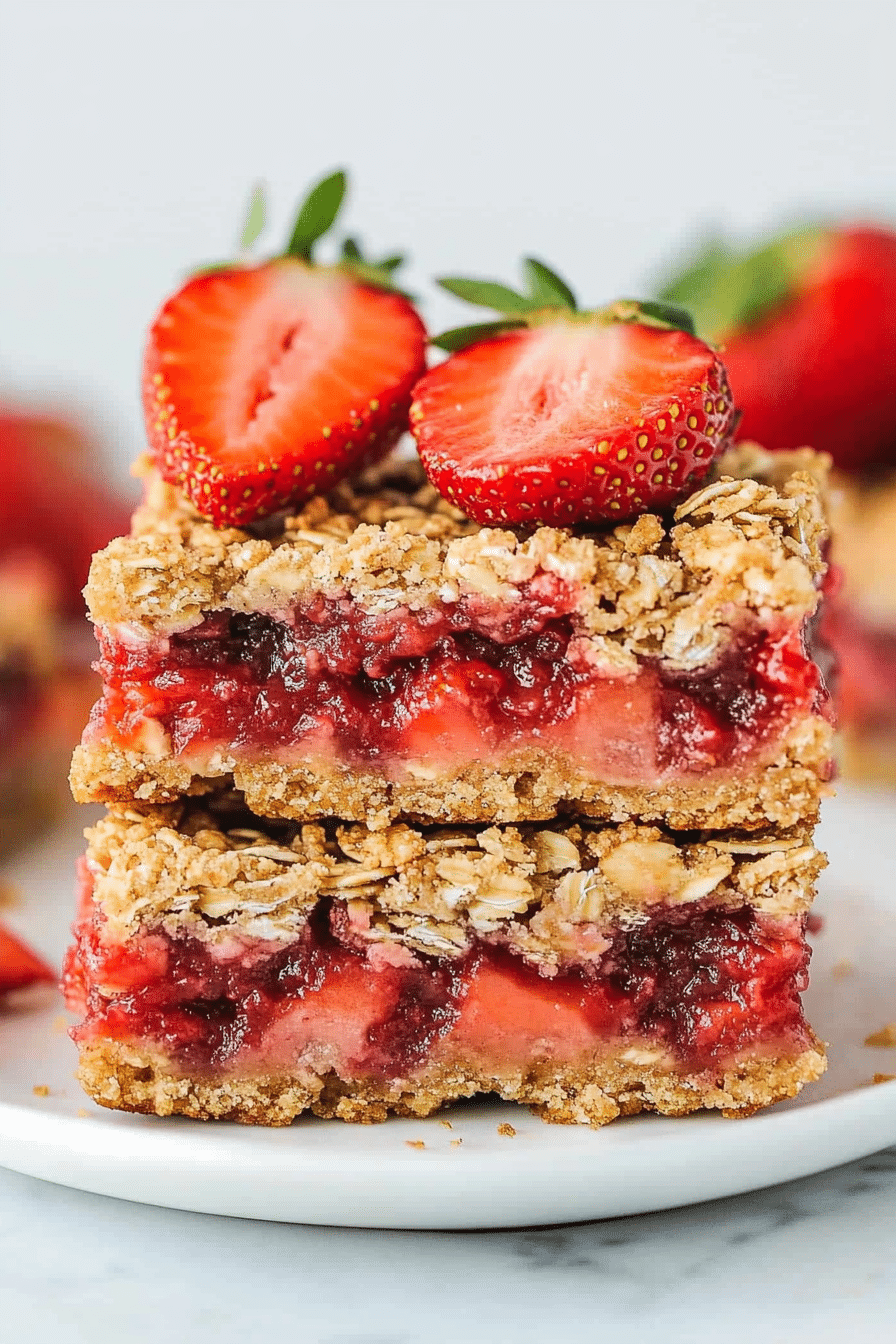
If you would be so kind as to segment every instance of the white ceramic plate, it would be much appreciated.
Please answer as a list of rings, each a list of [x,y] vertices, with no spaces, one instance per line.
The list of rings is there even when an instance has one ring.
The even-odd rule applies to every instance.
[[[101,1110],[83,1097],[73,1079],[75,1052],[67,1038],[59,1001],[50,992],[32,997],[0,1017],[0,1165],[88,1191],[186,1210],[286,1221],[372,1227],[444,1229],[545,1224],[639,1213],[734,1194],[810,1174],[896,1143],[896,1081],[870,1086],[874,1074],[896,1074],[896,1050],[867,1048],[865,1037],[896,1018],[896,900],[891,849],[896,833],[896,797],[845,790],[827,809],[821,838],[832,859],[817,909],[826,923],[817,938],[807,1012],[819,1035],[830,1043],[831,1066],[826,1077],[796,1100],[736,1123],[711,1114],[677,1120],[638,1116],[598,1131],[542,1124],[522,1108],[495,1102],[467,1103],[426,1121],[396,1120],[368,1128],[307,1119],[280,1131],[133,1116]],[[82,815],[7,872],[29,897],[9,921],[54,957],[62,948],[71,902],[71,863],[80,846]],[[500,1124],[512,1124],[515,1136],[498,1134]]]

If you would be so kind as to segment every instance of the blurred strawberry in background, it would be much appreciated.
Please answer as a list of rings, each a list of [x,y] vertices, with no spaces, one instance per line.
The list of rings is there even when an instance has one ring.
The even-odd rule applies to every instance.
[[[722,242],[713,242],[664,288],[664,297],[691,310],[699,334],[721,345],[736,404],[743,413],[737,437],[757,440],[770,450],[808,445],[831,454],[837,466],[850,471],[896,463],[896,232],[882,227],[851,225],[831,228],[803,228],[782,235],[754,251],[742,253]]]
[[[125,501],[102,481],[97,461],[86,434],[72,421],[15,410],[0,406],[0,556],[16,552],[36,552],[47,562],[55,575],[62,611],[69,616],[84,612],[81,590],[86,580],[92,554],[128,528],[130,510]]]

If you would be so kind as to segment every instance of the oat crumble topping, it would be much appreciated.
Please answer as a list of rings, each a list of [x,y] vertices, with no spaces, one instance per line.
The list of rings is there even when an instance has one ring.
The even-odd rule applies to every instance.
[[[294,937],[321,896],[344,900],[349,932],[360,947],[396,943],[414,952],[462,956],[475,936],[495,937],[544,966],[557,966],[561,958],[600,954],[606,945],[600,930],[644,922],[660,903],[667,907],[707,901],[734,907],[745,904],[774,916],[807,910],[823,859],[803,831],[758,838],[674,838],[659,828],[628,823],[618,827],[581,824],[415,828],[401,823],[373,833],[359,824],[229,825],[201,802],[164,808],[113,811],[85,833],[97,900],[113,934],[126,938],[151,924],[213,940],[237,933],[271,939]]]
[[[761,621],[801,619],[816,609],[826,533],[821,501],[826,460],[808,451],[771,455],[750,445],[729,451],[717,466],[718,477],[680,504],[670,525],[651,513],[609,532],[582,535],[543,526],[529,532],[477,526],[444,500],[425,479],[417,462],[388,465],[371,476],[311,500],[298,514],[280,515],[256,535],[236,529],[217,530],[198,516],[175,489],[149,474],[145,503],[135,512],[131,537],[120,538],[95,557],[86,593],[93,620],[131,638],[159,637],[194,626],[210,613],[223,610],[285,617],[294,606],[317,596],[347,597],[374,614],[404,606],[414,610],[467,598],[496,603],[515,602],[523,589],[545,575],[564,582],[576,596],[575,623],[593,658],[617,673],[635,670],[639,658],[659,655],[672,666],[686,667],[709,660],[738,612],[754,613]]]

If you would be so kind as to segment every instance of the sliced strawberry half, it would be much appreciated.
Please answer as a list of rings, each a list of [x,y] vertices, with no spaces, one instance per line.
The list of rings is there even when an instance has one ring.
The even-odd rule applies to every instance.
[[[52,968],[2,925],[0,925],[0,995],[19,989],[38,982],[54,983],[57,977]]]
[[[536,294],[503,322],[486,327],[486,340],[477,340],[477,328],[464,329],[436,339],[457,353],[424,376],[415,388],[410,418],[423,465],[437,489],[480,524],[533,523],[567,526],[582,522],[621,521],[647,509],[671,506],[704,477],[730,434],[734,413],[724,368],[714,351],[686,329],[686,316],[674,310],[624,301],[598,312],[578,313],[569,304],[545,306],[544,295]],[[450,281],[445,286],[469,298],[477,283]],[[500,287],[487,285],[489,306],[501,300]]]
[[[344,175],[338,174],[316,188],[304,204],[287,255],[256,266],[232,266],[196,276],[165,303],[151,327],[144,366],[144,406],[151,448],[163,477],[181,486],[199,511],[218,525],[244,525],[329,488],[361,463],[386,453],[406,427],[411,387],[425,367],[425,329],[411,302],[390,284],[398,259],[366,263],[352,239],[344,243],[342,260],[333,266],[316,266],[311,259],[312,243],[331,226],[344,191]],[[309,212],[309,203],[338,178],[336,206]]]

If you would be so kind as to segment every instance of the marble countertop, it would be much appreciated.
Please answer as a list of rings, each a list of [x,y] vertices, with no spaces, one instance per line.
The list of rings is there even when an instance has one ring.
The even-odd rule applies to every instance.
[[[378,1232],[242,1221],[141,1206],[78,1192],[0,1170],[0,1339],[81,1344],[155,1344],[161,1339],[207,1344],[274,1339],[313,1344],[539,1344],[562,1340],[635,1339],[640,1344],[690,1344],[699,1338],[734,1344],[842,1344],[878,1344],[896,1337],[896,1148],[845,1167],[771,1190],[672,1212],[560,1228],[476,1233]]]

